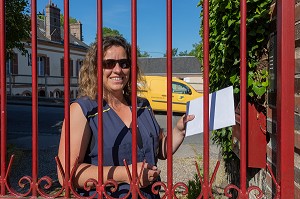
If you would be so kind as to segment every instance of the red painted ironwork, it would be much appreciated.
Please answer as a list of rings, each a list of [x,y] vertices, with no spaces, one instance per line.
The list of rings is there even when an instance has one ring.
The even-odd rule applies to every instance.
[[[240,29],[240,121],[240,157],[239,155],[240,161],[240,188],[235,185],[230,184],[225,187],[224,192],[225,196],[232,198],[233,196],[229,192],[230,189],[236,190],[238,194],[238,198],[245,199],[249,198],[250,191],[256,191],[255,198],[262,198],[263,194],[262,190],[257,186],[249,186],[247,189],[247,184],[246,180],[247,176],[246,174],[247,170],[247,98],[246,100],[247,92],[247,47],[246,42],[247,44],[247,38],[246,23],[247,7],[246,0],[241,0],[240,3],[241,22]]]
[[[103,39],[102,41],[103,35],[103,28],[102,30],[103,24],[103,17],[102,13],[103,7],[102,0],[97,0],[97,53],[97,58],[98,88],[97,86],[98,92],[98,104],[102,104],[103,98],[103,47],[102,49],[103,43]],[[104,186],[103,171],[103,144],[99,144],[98,147],[98,183],[96,187],[97,192],[98,194],[98,198],[102,199],[105,185]],[[102,121],[103,115],[103,106],[98,106],[98,143],[103,143],[103,119]]]
[[[247,134],[246,136],[247,124],[247,98],[246,100],[247,93],[246,89],[247,89],[247,52],[246,38],[247,40],[246,33],[247,33],[246,28],[246,21],[247,9],[246,0],[241,0],[240,3],[241,24],[240,27],[240,107],[240,126],[241,132],[240,137],[241,141],[240,150],[240,183],[241,189],[239,193],[239,197],[242,199],[246,198],[246,168],[247,170],[246,158],[247,142],[246,143]]]
[[[0,5],[0,34],[1,111],[1,175],[0,180],[1,190],[0,195],[5,196],[7,191],[14,197],[41,196],[47,198],[57,198],[64,192],[65,198],[70,198],[71,193],[77,198],[86,198],[78,194],[72,184],[72,180],[79,164],[77,159],[71,170],[70,163],[70,78],[69,69],[70,65],[69,30],[69,0],[64,0],[64,69],[65,129],[66,135],[65,140],[65,172],[58,157],[55,158],[59,171],[63,177],[64,186],[54,194],[44,192],[52,186],[54,182],[47,176],[38,179],[38,117],[37,108],[38,104],[37,91],[37,33],[36,0],[31,0],[32,63],[32,176],[22,176],[18,183],[22,189],[26,183],[30,185],[28,190],[19,193],[10,186],[8,179],[15,156],[12,155],[6,169],[6,114],[6,76],[5,45],[5,1],[1,0]],[[293,127],[294,123],[292,102],[294,93],[293,87],[287,86],[294,78],[294,35],[288,34],[294,30],[294,0],[278,0],[278,6],[278,50],[278,68],[279,80],[277,85],[279,94],[277,99],[278,107],[278,144],[279,148],[278,157],[278,183],[268,163],[266,166],[271,176],[276,188],[275,198],[294,198],[294,185],[293,162],[293,144]],[[246,179],[246,147],[246,122],[247,118],[246,109],[247,104],[246,95],[247,67],[246,54],[246,0],[241,0],[240,54],[241,58],[241,67],[240,71],[241,77],[240,97],[241,101],[241,123],[240,188],[235,185],[228,185],[224,190],[225,196],[233,198],[229,191],[232,189],[237,190],[239,198],[249,198],[250,192],[254,191],[257,198],[263,198],[263,191],[257,186],[247,186]],[[214,198],[212,192],[212,185],[215,179],[220,163],[218,160],[212,175],[209,180],[209,83],[209,0],[204,0],[203,8],[204,32],[203,44],[204,64],[204,132],[203,136],[204,142],[204,160],[203,164],[204,173],[202,178],[197,162],[196,168],[201,184],[201,192],[198,198]],[[172,7],[172,0],[167,0],[167,108],[167,158],[167,185],[162,182],[155,182],[152,187],[152,192],[158,194],[157,186],[161,186],[166,192],[161,198],[177,198],[175,192],[178,187],[184,188],[183,194],[188,194],[188,188],[186,184],[180,182],[173,185],[172,127]],[[133,198],[145,198],[139,190],[139,183],[142,177],[143,170],[137,171],[137,142],[136,138],[137,114],[136,105],[137,85],[136,78],[132,78],[132,127],[132,174],[125,160],[124,163],[131,186],[128,194],[122,198],[127,198],[131,194]],[[101,143],[98,148],[98,179],[89,179],[85,182],[84,189],[90,191],[89,183],[95,184],[96,190],[95,194],[87,198],[94,198],[97,193],[99,198],[112,198],[105,190],[108,185],[116,191],[118,184],[115,180],[103,180],[103,150]],[[97,0],[98,64],[98,104],[102,104],[103,97],[102,68],[103,53],[102,44],[102,0]],[[131,13],[132,63],[131,76],[135,77],[137,66],[137,0],[131,0]],[[98,106],[99,129],[98,136],[99,143],[103,142],[102,128],[103,124],[102,117],[102,106]]]
[[[217,163],[214,169],[214,171],[212,175],[211,179],[208,186],[209,187],[208,192],[209,193],[205,193],[211,198],[215,198],[214,197],[212,193],[212,185],[215,179],[218,169],[220,165],[220,161],[217,161]],[[200,182],[201,185],[205,184],[204,183],[204,181],[201,174],[200,175],[200,170],[197,162],[195,162],[197,172]],[[204,198],[204,192],[201,188],[201,192],[200,194],[197,198],[199,199]]]
[[[171,149],[172,143],[172,115],[173,117],[172,108],[172,0],[167,0],[167,11],[166,9],[167,17],[167,22],[166,20],[167,26],[167,44],[166,42],[167,48],[167,54],[166,52],[167,58],[166,56],[167,61],[166,66],[167,64],[167,169],[168,173],[167,178],[167,188],[165,193],[168,198],[173,198],[174,194],[173,189],[173,166],[172,147]]]
[[[70,69],[69,71],[70,63],[70,53],[69,40],[70,42],[69,33],[69,0],[64,0],[64,103],[65,131],[65,176],[64,181],[65,195],[68,199],[70,196],[70,189],[71,185],[70,176]]]
[[[253,168],[266,168],[266,154],[267,146],[266,148],[267,143],[266,136],[267,135],[266,130],[266,115],[260,110],[251,102],[247,102],[247,156],[246,154],[247,162],[247,166]],[[237,154],[239,154],[239,146],[240,142],[237,140],[240,140],[240,112],[239,105],[237,105],[235,116],[236,120],[236,124],[232,128],[233,151]]]
[[[133,199],[138,198],[137,194],[139,190],[139,182],[137,178],[137,97],[136,99],[137,93],[137,82],[136,78],[137,66],[137,0],[132,0],[131,3],[131,44],[132,42],[131,53],[132,65],[131,69],[132,85],[132,92],[131,96],[132,108],[132,182],[130,183],[130,187],[132,191],[132,197]]]
[[[294,198],[294,120],[294,81],[295,59],[295,1],[291,0],[278,0],[277,3],[277,70],[278,77],[277,82],[277,101],[276,99],[277,117],[277,158],[278,182],[280,185],[281,189],[280,193],[282,198]]]
[[[10,194],[17,197],[25,197],[29,195],[31,193],[32,189],[32,178],[29,176],[24,176],[19,180],[18,184],[22,189],[25,185],[26,181],[30,184],[30,186],[28,190],[23,193],[20,193],[13,189],[8,182],[8,178],[11,170],[13,161],[14,159],[14,155],[12,155],[9,162],[8,167],[8,169],[6,175],[6,187]]]
[[[279,199],[280,197],[280,192],[281,190],[279,184],[277,182],[275,177],[273,173],[270,165],[269,164],[265,164],[267,165],[267,172],[268,170],[270,174],[273,182],[275,185],[276,189],[276,193],[274,197],[274,199]]]
[[[1,112],[1,141],[1,174],[0,180],[1,190],[1,195],[5,195],[5,186],[6,180],[5,176],[6,172],[6,157],[7,149],[6,151],[7,127],[7,116],[6,103],[7,105],[6,96],[6,61],[5,57],[6,53],[5,30],[5,0],[1,0],[0,3],[0,33],[1,31],[0,38],[0,72],[1,76],[0,83],[1,96],[0,94]]]
[[[203,41],[203,56],[204,60],[203,65],[203,80],[204,84],[203,88],[204,92],[203,99],[203,115],[204,113],[203,119],[204,117],[203,124],[204,130],[203,137],[203,141],[204,145],[203,150],[204,161],[203,162],[204,178],[201,191],[203,192],[203,198],[206,199],[209,197],[209,192],[211,192],[210,188],[209,187],[209,0],[204,0],[203,5],[203,22],[204,26]]]
[[[38,171],[38,118],[38,94],[37,96],[38,90],[37,69],[37,21],[36,0],[32,0],[31,3],[31,31],[32,53],[32,183],[32,196],[37,196],[37,191]]]

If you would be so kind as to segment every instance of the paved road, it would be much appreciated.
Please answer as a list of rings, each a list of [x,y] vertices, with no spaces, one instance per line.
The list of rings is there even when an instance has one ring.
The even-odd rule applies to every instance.
[[[30,148],[31,144],[32,122],[32,109],[31,105],[7,104],[7,132],[8,143],[12,143],[17,144],[21,147]],[[64,111],[63,107],[53,106],[39,106],[38,111],[38,121],[39,143],[40,147],[45,148],[49,145],[51,146],[57,143],[59,138],[60,133],[61,123],[64,117]],[[161,127],[167,130],[167,114],[160,112],[155,113],[156,118]],[[187,137],[184,144],[202,144],[202,136],[200,135],[195,136]],[[173,127],[181,116],[182,115],[177,114],[172,117]]]
[[[7,125],[8,139],[14,138],[17,135],[21,136],[31,134],[32,130],[32,107],[28,105],[12,105],[8,104],[7,109]],[[58,126],[63,119],[64,115],[64,109],[61,107],[46,107],[40,106],[38,109],[38,130],[40,134],[58,134],[59,130]]]
[[[24,149],[31,149],[32,139],[32,120],[31,107],[30,105],[26,105],[8,104],[7,109],[7,132],[8,143]],[[39,149],[48,149],[52,147],[57,148],[59,143],[60,133],[61,124],[64,116],[64,111],[63,107],[55,106],[39,106],[38,111],[38,119],[39,123],[38,128],[39,135],[38,136]],[[192,155],[201,154],[203,150],[203,141],[202,134],[186,137],[183,143],[180,148],[176,153],[175,156],[184,157],[189,157]],[[155,116],[158,122],[162,128],[167,129],[167,114],[160,112],[156,112]],[[172,117],[173,127],[181,116],[182,115],[178,114]]]

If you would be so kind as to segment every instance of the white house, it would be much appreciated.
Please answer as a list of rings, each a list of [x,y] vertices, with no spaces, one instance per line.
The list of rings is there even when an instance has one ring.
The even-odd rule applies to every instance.
[[[63,33],[64,31],[60,23],[60,8],[50,2],[46,7],[46,13],[43,20],[38,19],[37,24],[37,48],[38,58],[37,62],[38,80],[38,95],[47,97],[62,98],[64,94],[64,52]],[[27,44],[28,55],[24,56],[16,49],[15,50],[14,59],[7,60],[7,89],[8,95],[13,95],[32,96],[32,72],[31,49],[31,45]],[[82,26],[80,22],[70,24],[70,88],[71,98],[75,98],[78,92],[78,72],[89,46],[83,42],[82,30]],[[173,57],[173,75],[182,79],[189,83],[198,91],[202,91],[202,73],[199,61],[194,57]],[[166,58],[139,58],[139,64],[142,70],[145,75],[166,75]]]
[[[60,9],[54,4],[51,3],[46,6],[46,15],[44,16],[44,20],[38,19],[37,26],[37,52],[38,92],[39,96],[53,97],[57,98],[63,96],[64,86],[64,81],[63,76],[64,66],[63,62],[64,58],[63,29],[60,23]],[[15,48],[14,58],[7,61],[7,91],[9,95],[22,95],[31,96],[32,77],[31,44],[26,44],[26,48],[29,54],[25,56]],[[70,25],[70,69],[71,97],[76,97],[77,91],[78,70],[79,70],[85,55],[89,46],[82,41],[82,26],[80,22]]]

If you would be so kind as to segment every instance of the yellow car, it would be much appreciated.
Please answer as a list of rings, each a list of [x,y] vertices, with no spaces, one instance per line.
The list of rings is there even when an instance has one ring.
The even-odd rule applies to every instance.
[[[141,88],[141,92],[137,93],[141,97],[147,98],[151,106],[154,111],[167,111],[167,77],[159,76],[144,76],[146,81],[146,85],[138,84]],[[172,79],[172,112],[185,113],[186,111],[186,106],[187,102],[194,99],[202,96],[203,94],[198,92],[190,85],[184,81],[174,77]]]

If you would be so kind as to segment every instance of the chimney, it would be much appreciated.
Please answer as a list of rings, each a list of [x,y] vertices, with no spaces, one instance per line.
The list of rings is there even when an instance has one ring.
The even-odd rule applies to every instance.
[[[46,30],[46,37],[52,41],[61,42],[61,38],[60,15],[60,9],[50,1],[48,5],[46,7],[46,20],[45,18],[46,24],[45,28]]]
[[[70,30],[71,34],[81,41],[83,41],[82,32],[82,25],[80,21],[78,21],[75,23],[70,24]]]

